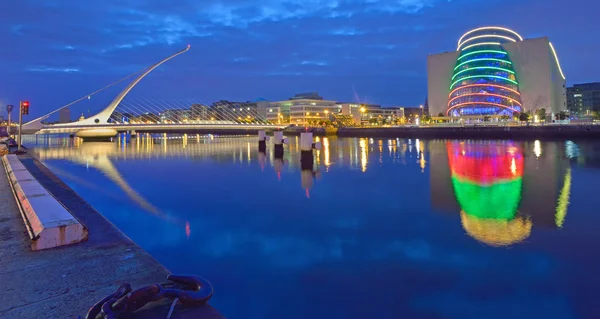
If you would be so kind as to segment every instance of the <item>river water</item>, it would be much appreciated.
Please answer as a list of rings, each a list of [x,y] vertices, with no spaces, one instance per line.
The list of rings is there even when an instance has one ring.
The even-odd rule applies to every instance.
[[[600,195],[600,143],[569,141],[471,141],[347,138],[321,138],[322,149],[301,159],[298,139],[292,136],[282,158],[274,158],[272,145],[268,145],[266,153],[259,153],[255,137],[235,137],[142,135],[134,139],[121,135],[115,143],[84,142],[74,139],[42,136],[28,140],[33,154],[109,220],[174,273],[197,274],[210,280],[216,289],[211,304],[230,318],[599,318],[600,257],[595,248],[600,242]]]

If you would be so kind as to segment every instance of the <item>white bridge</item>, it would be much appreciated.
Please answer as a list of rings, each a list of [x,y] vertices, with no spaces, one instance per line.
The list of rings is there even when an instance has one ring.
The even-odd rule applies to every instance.
[[[90,97],[117,83],[122,81],[138,73],[130,75],[49,113],[24,124],[22,128],[24,133],[34,134],[45,134],[70,133],[86,139],[107,139],[115,136],[120,132],[154,132],[167,133],[171,132],[184,133],[224,133],[229,132],[237,134],[254,132],[260,130],[271,130],[284,128],[284,126],[270,124],[264,119],[253,121],[240,121],[240,117],[230,110],[226,109],[221,110],[219,119],[212,118],[189,120],[164,120],[147,121],[143,123],[137,123],[112,121],[111,117],[126,96],[143,78],[159,66],[173,58],[188,51],[190,47],[189,45],[184,49],[174,54],[145,69],[99,113],[84,119],[70,123],[44,124],[43,121],[61,110]],[[157,117],[156,111],[169,112],[169,109],[162,109],[155,107],[150,109],[139,107],[135,107],[138,114],[143,116],[150,114]],[[259,117],[256,110],[254,116]]]

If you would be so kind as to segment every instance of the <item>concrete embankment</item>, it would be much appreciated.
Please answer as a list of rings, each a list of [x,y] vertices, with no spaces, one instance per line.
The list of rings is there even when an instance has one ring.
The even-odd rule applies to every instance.
[[[7,155],[2,157],[2,162],[6,173],[18,207],[31,240],[31,250],[40,250],[77,243],[87,240],[88,234],[87,228],[80,223],[72,214],[35,179],[23,165],[16,155]]]
[[[480,126],[458,127],[401,127],[379,128],[340,128],[338,131],[338,137],[370,137],[393,138],[416,138],[439,139],[534,139],[571,139],[600,138],[600,126],[596,125],[546,125],[544,126]]]
[[[169,272],[146,252],[134,243],[38,161],[30,157],[21,157],[21,161],[30,174],[89,230],[88,240],[81,243],[38,251],[31,251],[31,239],[20,215],[19,208],[13,196],[5,170],[0,169],[0,193],[3,199],[0,203],[0,318],[74,318],[78,315],[84,316],[91,305],[115,291],[123,283],[128,282],[136,289],[149,284],[164,283]],[[215,310],[206,305],[207,318],[222,318]]]

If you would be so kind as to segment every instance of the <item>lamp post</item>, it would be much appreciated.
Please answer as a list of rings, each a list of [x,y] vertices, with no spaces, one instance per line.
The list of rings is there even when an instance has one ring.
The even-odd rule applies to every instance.
[[[418,106],[420,107],[421,111],[421,117],[423,117],[423,105]]]
[[[361,107],[360,109],[361,115],[361,125],[364,125],[362,124],[363,120],[363,119],[365,115],[364,115],[366,110],[365,107]]]
[[[11,113],[14,107],[13,105],[7,105],[8,120],[7,125],[7,136],[10,137],[11,135]]]

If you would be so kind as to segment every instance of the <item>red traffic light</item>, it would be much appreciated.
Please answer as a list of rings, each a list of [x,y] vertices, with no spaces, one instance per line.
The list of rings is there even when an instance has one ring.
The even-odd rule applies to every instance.
[[[21,110],[21,114],[26,115],[30,114],[29,113],[29,108],[30,104],[29,101],[22,101],[20,102]]]

